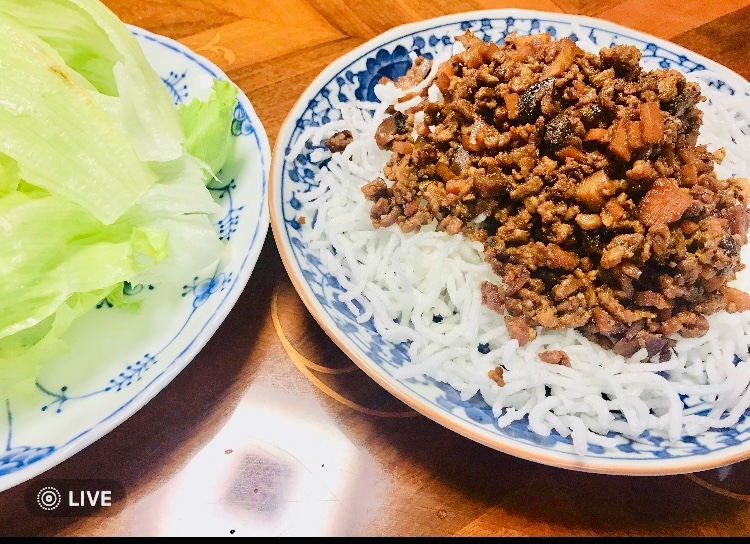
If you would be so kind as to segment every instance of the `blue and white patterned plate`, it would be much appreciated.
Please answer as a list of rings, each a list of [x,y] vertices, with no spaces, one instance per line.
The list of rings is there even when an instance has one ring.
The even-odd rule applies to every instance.
[[[708,79],[710,85],[728,94],[750,94],[750,84],[738,75],[712,61],[666,41],[604,21],[585,17],[510,9],[458,14],[395,28],[370,41],[333,63],[322,72],[301,97],[282,127],[275,150],[270,189],[271,225],[285,266],[298,292],[312,314],[331,337],[370,377],[400,399],[429,418],[469,438],[506,453],[549,465],[590,472],[632,475],[655,475],[685,473],[718,467],[750,457],[750,412],[746,414],[734,428],[709,432],[677,443],[667,443],[663,438],[645,433],[637,441],[612,434],[618,445],[612,448],[590,446],[585,458],[575,454],[571,440],[552,432],[550,436],[540,436],[530,431],[527,420],[520,420],[503,429],[497,426],[490,407],[479,396],[464,402],[456,390],[447,385],[430,380],[398,380],[392,373],[408,360],[407,347],[382,340],[371,322],[359,324],[338,298],[343,289],[302,238],[297,219],[301,205],[295,196],[313,187],[316,168],[306,157],[290,158],[289,154],[305,130],[340,117],[333,104],[353,97],[359,100],[376,101],[373,89],[383,74],[393,79],[404,73],[412,61],[410,53],[433,57],[449,51],[454,37],[469,29],[484,40],[500,41],[512,30],[520,35],[547,32],[556,38],[569,37],[601,48],[624,42],[635,45],[642,50],[642,63],[646,69],[673,68],[687,74],[708,69],[715,75]]]
[[[239,91],[231,130],[237,145],[210,190],[224,211],[213,219],[218,232],[228,249],[228,256],[219,268],[197,276],[192,275],[179,284],[148,286],[139,312],[128,312],[113,308],[104,301],[69,330],[72,351],[44,368],[37,379],[38,395],[35,399],[0,399],[0,492],[38,475],[68,458],[110,431],[142,407],[172,380],[195,356],[224,320],[244,288],[255,266],[267,233],[269,224],[267,193],[271,153],[266,133],[247,98]],[[186,102],[195,97],[207,98],[214,78],[228,80],[227,76],[216,66],[177,42],[131,26],[147,58],[169,89],[176,103]]]

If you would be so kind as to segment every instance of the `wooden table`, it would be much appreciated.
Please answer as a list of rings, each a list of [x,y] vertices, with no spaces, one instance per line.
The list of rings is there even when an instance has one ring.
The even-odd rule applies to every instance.
[[[750,535],[750,461],[699,474],[664,477],[616,477],[565,471],[517,459],[469,441],[416,414],[383,391],[341,353],[311,318],[287,278],[270,233],[246,290],[220,329],[194,361],[159,395],[117,429],[39,478],[107,478],[121,483],[127,496],[104,514],[85,518],[44,518],[32,516],[22,501],[27,482],[0,494],[0,535],[244,535],[326,536],[367,535]],[[668,39],[717,61],[750,79],[750,0],[454,0],[104,0],[126,22],[174,38],[215,62],[245,91],[266,128],[272,147],[286,114],[309,83],[332,60],[395,25],[455,12],[488,8],[517,7],[596,16]]]

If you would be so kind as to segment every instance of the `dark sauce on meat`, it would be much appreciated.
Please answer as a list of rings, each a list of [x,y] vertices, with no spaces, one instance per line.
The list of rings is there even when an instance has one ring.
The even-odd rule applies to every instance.
[[[376,139],[381,148],[393,151],[383,175],[362,189],[372,203],[371,218],[375,228],[398,224],[404,232],[412,232],[435,220],[440,230],[481,241],[498,281],[482,285],[482,302],[504,315],[511,335],[523,345],[535,336],[537,327],[548,329],[574,328],[590,339],[626,357],[645,347],[649,357],[670,358],[673,333],[694,338],[708,331],[707,315],[721,310],[736,311],[750,310],[750,296],[727,285],[743,267],[739,252],[748,239],[750,186],[744,178],[718,179],[714,171],[715,155],[696,143],[702,118],[697,105],[702,99],[699,87],[674,70],[643,71],[637,47],[620,45],[600,50],[599,55],[585,53],[566,37],[556,42],[547,34],[525,37],[508,36],[503,44],[485,43],[468,32],[458,38],[466,48],[439,67],[435,82],[445,98],[443,103],[430,103],[425,89],[422,102],[403,114],[395,112],[380,125]],[[410,85],[427,75],[422,59],[409,74]],[[560,365],[566,361],[564,354],[552,353],[547,358]],[[416,112],[424,112],[424,121],[415,123]]]

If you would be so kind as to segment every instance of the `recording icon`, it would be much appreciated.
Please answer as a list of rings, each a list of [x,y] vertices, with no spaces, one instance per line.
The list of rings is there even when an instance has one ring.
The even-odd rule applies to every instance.
[[[41,488],[37,494],[36,501],[39,507],[47,511],[51,511],[57,508],[62,503],[62,497],[57,488],[50,486]]]

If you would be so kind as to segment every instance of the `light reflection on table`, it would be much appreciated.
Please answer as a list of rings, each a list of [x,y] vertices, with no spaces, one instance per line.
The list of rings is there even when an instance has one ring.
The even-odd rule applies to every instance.
[[[333,424],[315,399],[281,395],[261,386],[250,388],[224,426],[208,444],[202,448],[184,468],[159,489],[139,501],[136,516],[143,532],[148,534],[181,536],[238,535],[268,536],[339,535],[348,532],[352,526],[361,525],[375,512],[386,491],[382,472],[369,454],[357,446]]]

